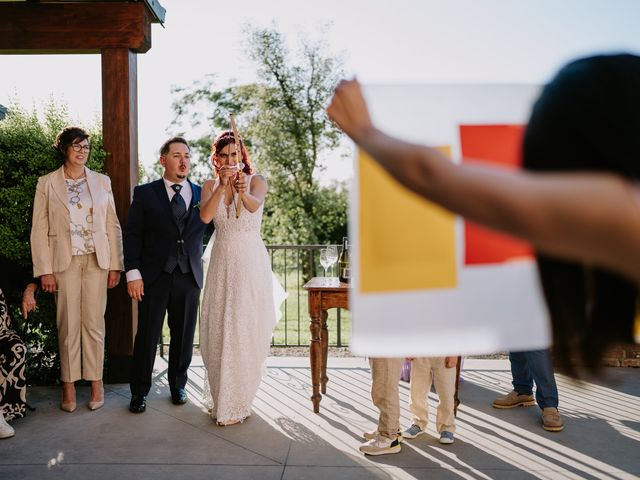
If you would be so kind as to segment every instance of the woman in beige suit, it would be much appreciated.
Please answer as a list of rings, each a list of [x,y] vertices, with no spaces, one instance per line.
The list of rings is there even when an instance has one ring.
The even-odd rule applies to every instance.
[[[31,236],[31,247],[35,278],[40,277],[42,290],[56,294],[61,379],[63,384],[62,409],[71,413],[76,408],[75,381],[82,378],[91,381],[91,396],[88,406],[92,411],[104,405],[104,392],[102,380],[104,353],[106,290],[118,284],[123,267],[122,234],[116,211],[109,177],[92,171],[85,166],[90,150],[89,135],[80,127],[67,127],[58,134],[54,147],[63,159],[63,166],[39,179],[35,195]]]

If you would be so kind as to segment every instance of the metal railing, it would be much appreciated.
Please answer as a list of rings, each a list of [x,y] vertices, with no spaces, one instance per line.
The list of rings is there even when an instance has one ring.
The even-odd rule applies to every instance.
[[[325,273],[319,263],[319,251],[327,245],[268,245],[267,249],[271,257],[272,269],[284,288],[289,294],[282,307],[282,317],[275,330],[272,342],[272,346],[309,346],[309,323],[307,293],[302,287],[312,276],[321,276]],[[330,338],[330,345],[340,347],[348,346],[348,339],[350,335],[350,317],[349,313],[340,309],[329,310],[328,323],[331,332],[335,334],[335,339]],[[337,265],[335,264],[329,269],[329,275],[337,276]],[[339,251],[341,246],[336,245]]]
[[[327,245],[267,245],[273,271],[288,295],[281,307],[282,316],[275,328],[271,346],[280,347],[296,347],[309,346],[310,337],[307,293],[302,287],[312,276],[321,276],[325,273],[319,262],[319,251]],[[327,322],[330,334],[329,346],[342,347],[348,346],[351,332],[350,323],[350,312],[340,309],[331,309],[328,313]],[[168,330],[166,320],[160,345],[160,354],[164,356],[164,347],[168,346]],[[329,271],[329,276],[337,276],[337,265],[333,264]],[[196,336],[194,340],[194,347],[199,347],[199,328],[196,328]],[[337,245],[340,252],[341,246]]]

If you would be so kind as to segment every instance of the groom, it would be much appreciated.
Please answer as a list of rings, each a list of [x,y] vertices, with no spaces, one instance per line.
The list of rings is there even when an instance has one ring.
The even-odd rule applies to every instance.
[[[199,297],[203,282],[202,249],[204,232],[212,227],[200,220],[199,210],[201,188],[187,179],[190,169],[190,150],[185,138],[174,137],[164,143],[160,151],[160,163],[164,168],[163,178],[135,188],[124,231],[124,257],[128,292],[131,298],[138,301],[138,324],[134,347],[130,387],[132,395],[129,410],[134,413],[143,413],[146,408],[146,397],[150,389],[157,345],[166,313],[171,336],[169,354],[168,380],[173,404],[180,405],[186,403],[187,373],[191,360]]]

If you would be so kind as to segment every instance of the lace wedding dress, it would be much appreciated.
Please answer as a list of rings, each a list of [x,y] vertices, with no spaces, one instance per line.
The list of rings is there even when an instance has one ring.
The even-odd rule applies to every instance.
[[[211,252],[207,270],[200,316],[200,339],[202,359],[206,370],[204,400],[213,418],[219,423],[242,421],[250,415],[252,403],[260,383],[273,329],[277,320],[276,308],[284,298],[284,291],[272,273],[268,254],[260,235],[263,207],[252,213],[243,208],[240,217],[236,219],[234,204],[227,207],[222,198],[214,218],[215,238],[211,240],[207,249]],[[278,292],[277,306],[274,292]]]

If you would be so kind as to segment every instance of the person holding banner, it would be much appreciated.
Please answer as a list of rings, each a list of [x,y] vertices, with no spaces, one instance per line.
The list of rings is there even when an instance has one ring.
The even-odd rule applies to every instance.
[[[213,221],[215,225],[215,237],[213,241],[201,308],[200,325],[200,339],[202,358],[207,372],[204,390],[211,417],[221,426],[235,425],[250,416],[252,403],[260,383],[273,329],[276,323],[276,302],[274,298],[274,279],[267,250],[260,235],[263,208],[268,189],[267,182],[263,176],[254,174],[248,153],[242,141],[231,129],[218,135],[212,145],[212,162],[217,178],[204,182],[200,218],[205,223]]]
[[[606,349],[619,342],[633,343],[636,298],[640,281],[640,131],[640,57],[628,54],[594,56],[576,60],[563,67],[544,89],[533,107],[523,141],[524,171],[505,171],[494,167],[453,163],[436,149],[403,141],[387,134],[373,125],[359,83],[354,80],[340,82],[327,112],[341,129],[403,186],[423,197],[471,220],[526,240],[535,248],[540,277],[552,324],[555,362],[569,373],[578,377],[583,367],[596,372]]]

